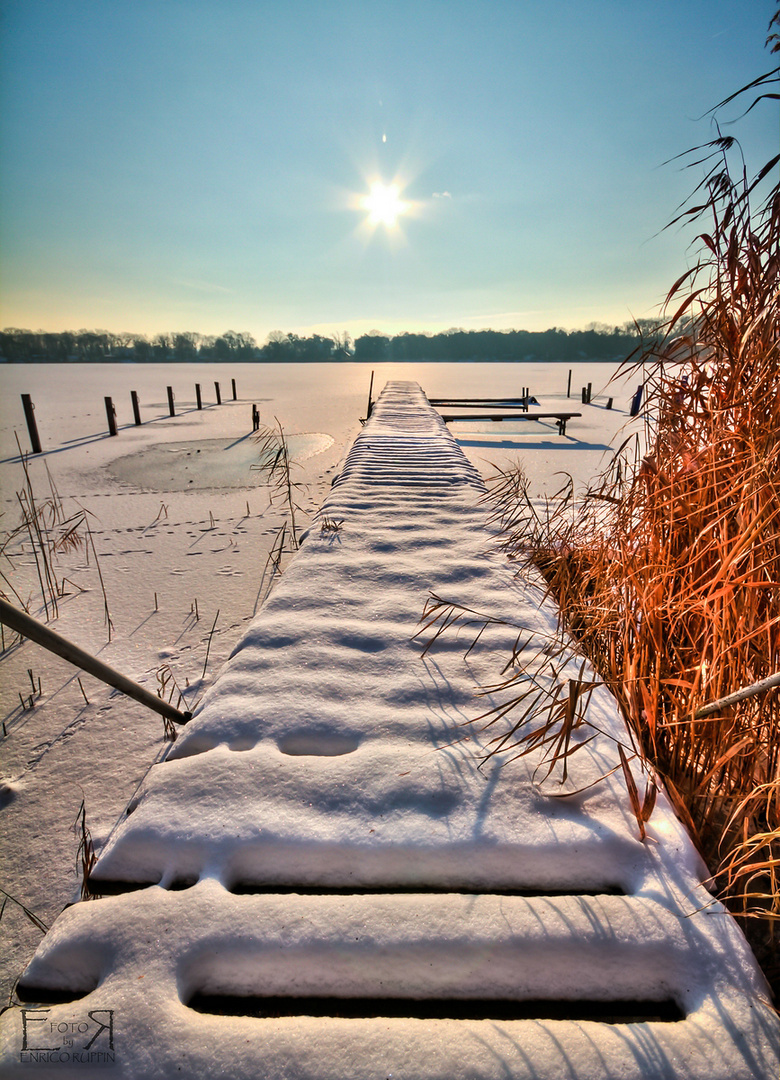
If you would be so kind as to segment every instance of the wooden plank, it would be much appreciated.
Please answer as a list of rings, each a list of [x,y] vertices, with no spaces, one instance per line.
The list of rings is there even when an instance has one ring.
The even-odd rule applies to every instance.
[[[505,398],[497,396],[490,398],[454,398],[450,397],[439,399],[429,399],[429,404],[434,407],[439,405],[462,404],[467,405],[483,403],[506,405],[513,404],[523,404],[527,401],[525,397],[513,398]]]
[[[510,420],[514,421],[523,420],[555,419],[561,421],[567,421],[573,417],[581,417],[582,413],[526,413],[455,414],[442,414],[443,422],[486,420],[495,421]]]

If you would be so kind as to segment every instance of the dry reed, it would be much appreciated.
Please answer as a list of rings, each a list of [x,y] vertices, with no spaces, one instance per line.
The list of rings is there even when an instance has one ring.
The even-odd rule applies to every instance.
[[[780,186],[777,181],[778,154],[750,179],[744,165],[731,166],[740,146],[717,129],[717,138],[692,152],[693,165],[707,169],[692,201],[674,219],[699,225],[696,262],[669,290],[659,328],[623,365],[622,374],[642,382],[646,393],[641,429],[621,443],[607,472],[576,499],[571,479],[546,503],[533,503],[522,468],[495,476],[490,494],[504,549],[519,567],[539,568],[560,610],[559,647],[572,635],[620,706],[628,735],[616,748],[628,798],[642,838],[662,784],[712,871],[711,887],[742,921],[771,981],[780,991],[780,973],[773,932],[780,917],[780,693],[775,676],[780,670]],[[571,755],[588,744],[587,684],[582,678],[555,685],[553,664],[541,678],[523,655],[533,637],[521,629],[501,683],[485,692],[504,692],[502,701],[476,720],[489,724],[508,716],[512,725],[492,742],[490,752],[542,753],[543,782],[555,768],[557,782],[565,779]],[[423,616],[421,634],[433,634],[426,648],[454,624],[485,628],[493,619],[432,597]],[[780,75],[777,67],[721,103],[720,107],[753,90],[757,105]]]
[[[79,841],[76,858],[77,871],[81,878],[81,900],[87,900],[95,898],[89,889],[88,883],[90,875],[97,861],[95,850],[90,831],[86,823],[86,811],[84,797],[81,804],[72,828],[78,837]]]
[[[280,421],[275,417],[275,427],[263,427],[253,436],[259,447],[260,461],[251,468],[263,472],[271,489],[271,503],[282,500],[289,523],[288,537],[293,551],[298,549],[298,537],[296,519],[296,512],[302,512],[295,500],[295,493],[302,490],[305,486],[294,481],[292,477],[292,464],[288,443]]]
[[[44,934],[48,932],[49,928],[48,925],[20,901],[0,887],[0,892],[3,898],[0,907],[0,920],[1,922],[8,900],[21,910],[31,923]]]
[[[158,698],[172,704],[174,696],[177,694],[175,707],[179,709],[187,709],[187,703],[182,691],[179,686],[172,668],[166,663],[157,669],[156,673]],[[178,732],[169,717],[163,717],[164,738],[171,742],[176,741]]]
[[[622,746],[619,753],[630,799],[642,835],[657,785],[662,782],[713,872],[712,885],[737,915],[757,920],[750,933],[760,952],[773,942],[774,925],[780,918],[780,693],[771,677],[780,671],[780,187],[776,179],[779,155],[752,177],[732,164],[739,144],[719,131],[715,139],[694,153],[696,165],[707,164],[694,200],[674,219],[699,225],[696,263],[671,287],[660,333],[625,361],[622,373],[645,384],[644,430],[623,442],[606,474],[578,501],[570,484],[542,508],[531,503],[522,471],[500,474],[492,491],[508,554],[539,566],[562,613],[563,629],[572,634],[620,705],[648,783],[642,803]],[[743,90],[760,90],[754,105],[779,78],[777,68]],[[744,687],[754,687],[750,696],[724,703],[721,699]],[[771,976],[773,964],[767,952],[762,958]],[[515,745],[525,716],[515,726]]]
[[[78,511],[67,516],[64,504],[46,464],[46,474],[51,496],[40,500],[34,489],[27,455],[21,449],[17,440],[24,477],[23,489],[15,493],[21,512],[21,523],[0,537],[0,553],[10,569],[10,575],[0,569],[0,595],[10,594],[24,611],[28,612],[33,598],[29,595],[26,601],[13,579],[16,568],[13,561],[20,555],[16,548],[26,534],[36,569],[41,601],[47,621],[59,617],[59,600],[66,595],[64,583],[75,584],[66,577],[62,577],[62,585],[58,583],[56,569],[59,556],[83,550],[88,558],[91,547],[101,588],[109,642],[111,640],[112,626],[105,585],[89,521],[91,514],[73,498]],[[76,585],[80,592],[86,591]]]

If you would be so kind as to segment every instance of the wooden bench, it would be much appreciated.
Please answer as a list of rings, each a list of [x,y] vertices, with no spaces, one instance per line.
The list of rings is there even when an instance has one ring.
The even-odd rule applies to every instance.
[[[454,414],[442,414],[442,418],[445,423],[456,421],[468,421],[481,420],[498,421],[509,420],[513,421],[526,420],[556,419],[559,435],[565,435],[567,421],[574,417],[582,417],[580,412],[542,413],[520,412],[504,412],[499,413],[472,414],[472,413],[458,415]]]
[[[475,398],[461,399],[455,398],[429,399],[429,404],[435,408],[447,407],[460,408],[466,407],[502,409],[519,409],[527,412],[529,404],[539,405],[538,400],[530,394],[523,397],[515,398]]]

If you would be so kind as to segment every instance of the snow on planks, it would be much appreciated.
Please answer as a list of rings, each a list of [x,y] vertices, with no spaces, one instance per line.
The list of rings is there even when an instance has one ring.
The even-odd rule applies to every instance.
[[[35,1075],[34,1063],[57,1062],[59,1075],[83,1075],[84,1063],[112,1064],[115,1077],[387,1078],[676,1077],[731,1080],[778,1076],[780,1028],[761,975],[734,921],[700,884],[706,873],[665,799],[660,800],[642,843],[615,774],[570,799],[553,799],[534,784],[533,761],[481,760],[494,731],[469,722],[501,698],[476,694],[499,680],[520,625],[532,629],[540,655],[557,622],[537,580],[517,580],[491,544],[482,482],[415,383],[386,386],[306,540],[167,759],[156,766],[99,858],[90,883],[103,898],[67,909],[41,944],[18,989],[27,1001],[2,1016],[5,1075]],[[588,707],[606,734],[574,758],[571,785],[582,789],[616,765],[615,742],[624,730],[612,698],[597,688]],[[430,594],[495,618],[470,651],[477,629],[453,626],[426,654],[416,632]],[[556,677],[576,677],[582,662],[573,654]]]

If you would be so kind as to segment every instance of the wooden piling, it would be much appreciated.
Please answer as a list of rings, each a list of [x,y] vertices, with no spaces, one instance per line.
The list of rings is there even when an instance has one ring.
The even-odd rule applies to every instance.
[[[217,405],[221,405],[221,397],[220,386],[219,382],[215,381],[214,383],[216,396],[216,401]]]
[[[169,408],[169,413],[171,417],[175,416],[174,400],[174,396],[172,387],[168,385],[167,389],[167,393]]]
[[[31,395],[27,394],[22,394],[21,396],[31,444],[32,452],[37,454],[42,452],[40,440],[36,420],[34,414],[35,407],[31,400]]]
[[[202,410],[202,405],[201,388],[200,384],[195,384],[196,397],[197,407],[198,410]]]
[[[570,368],[568,373],[567,394],[567,398],[570,398],[571,388],[572,371]]]
[[[105,396],[104,399],[108,425],[110,436],[117,436],[116,417],[111,396]]]
[[[372,369],[370,380],[368,399],[367,414],[367,419],[370,418],[372,410],[372,393],[374,376],[374,372]]]
[[[131,399],[135,425],[140,426],[142,422],[140,417],[139,400],[137,392],[133,390],[131,393]]]
[[[232,397],[235,402],[237,400],[237,396],[236,383],[235,378],[231,378],[232,392]]]

